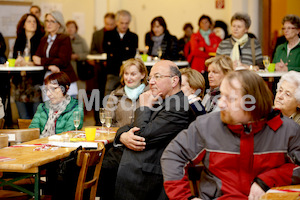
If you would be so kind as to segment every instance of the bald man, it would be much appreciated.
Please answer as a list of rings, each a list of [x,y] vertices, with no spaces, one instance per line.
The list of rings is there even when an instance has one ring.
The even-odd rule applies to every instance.
[[[114,146],[123,145],[124,149],[117,174],[115,192],[115,199],[122,200],[140,200],[167,199],[163,186],[163,178],[160,163],[160,159],[163,151],[170,141],[183,129],[187,128],[189,123],[195,118],[190,112],[188,101],[181,90],[181,74],[177,66],[171,61],[164,60],[157,63],[152,67],[148,81],[149,82],[150,90],[140,95],[140,106],[135,112],[135,120],[133,124],[129,126],[121,127],[117,134],[114,142]]]

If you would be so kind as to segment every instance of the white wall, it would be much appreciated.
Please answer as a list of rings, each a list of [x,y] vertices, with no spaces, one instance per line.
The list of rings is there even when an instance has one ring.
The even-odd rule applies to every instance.
[[[85,38],[88,45],[89,47],[90,45],[93,31],[95,15],[93,14],[95,13],[94,8],[94,0],[42,0],[32,0],[32,4],[43,6],[55,7],[56,6],[61,9],[62,12],[64,16],[65,22],[69,20],[73,20],[74,19],[74,15],[79,17],[83,17],[82,20],[82,25],[81,27],[79,23],[79,33]],[[43,10],[42,9],[42,13],[45,14]]]

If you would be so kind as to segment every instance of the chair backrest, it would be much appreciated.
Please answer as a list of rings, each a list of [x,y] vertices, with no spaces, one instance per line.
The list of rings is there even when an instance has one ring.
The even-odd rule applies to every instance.
[[[29,128],[29,126],[31,123],[32,119],[18,119],[17,122],[18,120],[18,125],[19,129],[25,129]]]
[[[0,148],[7,147],[8,145],[8,136],[4,134],[0,134]]]
[[[5,120],[6,119],[2,118],[0,120],[0,129],[3,129],[5,124]]]
[[[83,193],[85,189],[91,188],[90,195],[90,200],[95,199],[99,177],[100,172],[104,155],[105,151],[105,147],[101,148],[103,149],[91,150],[81,150],[78,152],[77,163],[78,166],[81,167],[80,172],[78,178],[75,196],[75,200],[82,200],[83,198]],[[89,166],[90,168],[91,166],[95,166],[89,169],[94,171],[92,180],[90,180],[86,181],[86,177],[88,170]]]
[[[0,129],[0,134],[7,134],[8,136],[8,140],[11,144],[14,143],[19,143],[26,142],[31,140],[38,139],[40,136],[40,129],[38,128],[31,128],[29,129]]]

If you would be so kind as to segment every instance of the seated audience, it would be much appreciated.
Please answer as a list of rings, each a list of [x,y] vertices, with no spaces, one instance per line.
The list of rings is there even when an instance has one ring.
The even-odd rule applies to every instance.
[[[300,31],[300,20],[299,16],[295,15],[288,15],[283,18],[282,22],[283,26],[282,30],[285,37],[287,41],[277,47],[275,53],[273,61],[273,63],[276,63],[276,71],[290,71],[292,70],[300,72],[300,41],[299,37]]]
[[[234,68],[240,67],[249,68],[251,64],[255,67],[253,68],[257,70],[260,68],[264,68],[263,63],[262,52],[260,44],[258,40],[248,35],[248,30],[251,24],[251,20],[248,14],[237,13],[232,16],[231,21],[231,30],[232,34],[231,37],[224,40],[220,43],[216,53],[219,55],[226,55],[230,56],[234,64]]]
[[[146,90],[147,78],[148,73],[147,69],[142,60],[138,59],[131,58],[123,63],[120,70],[121,84],[122,87],[118,88],[111,93],[106,105],[106,108],[113,111],[113,124],[118,127],[121,127],[132,123],[134,119],[134,112],[137,107],[139,107],[139,95]]]
[[[43,76],[42,72],[23,72],[19,73],[13,73],[12,81],[15,87],[14,93],[14,97],[19,114],[19,118],[24,119],[32,119],[41,101],[41,92],[40,87],[43,83]],[[17,28],[17,37],[14,46],[13,53],[13,57],[16,58],[15,66],[32,66],[33,64],[31,57],[35,54],[39,45],[40,41],[44,34],[43,33],[42,28],[36,16],[32,14],[24,14],[18,23]]]
[[[0,64],[4,64],[5,63],[7,59],[5,54],[6,48],[6,44],[3,36],[1,32],[0,33]]]
[[[77,61],[82,61],[86,60],[89,50],[86,42],[84,38],[83,38],[77,33],[78,29],[78,25],[77,24],[74,20],[71,20],[66,23],[66,31],[69,36],[71,40],[72,50],[71,60],[71,64],[75,73],[77,76],[78,78],[77,69]],[[79,89],[86,89],[86,86],[84,81],[77,80],[78,88]]]
[[[191,68],[195,69],[203,74],[206,71],[205,66],[205,60],[209,58],[209,53],[215,53],[217,49],[219,44],[222,40],[217,36],[215,34],[211,29],[213,24],[211,19],[210,17],[206,15],[202,15],[199,20],[199,31],[191,36],[191,41],[190,39],[191,47],[191,52],[188,56],[187,59],[191,66]]]
[[[223,40],[227,38],[228,38],[228,27],[226,23],[220,20],[217,20],[216,22],[215,20],[215,24],[213,30],[214,33]]]
[[[45,77],[52,73],[56,73],[62,71],[66,73],[69,77],[71,81],[70,87],[67,93],[75,98],[77,96],[78,92],[76,81],[77,81],[77,77],[74,71],[70,62],[72,53],[72,48],[70,39],[68,35],[64,34],[65,28],[65,24],[63,16],[61,12],[57,11],[53,11],[46,14],[45,19],[45,24],[46,30],[48,34],[43,37],[37,50],[35,55],[32,58],[35,65],[44,66],[46,71]],[[43,100],[46,101],[47,97],[43,95]]]
[[[184,36],[178,40],[178,44],[180,60],[186,60],[188,54],[189,55],[190,53],[190,41],[189,43],[192,33],[193,35],[193,27],[191,23],[186,23],[183,28],[184,34]]]
[[[58,72],[50,75],[45,78],[45,87],[43,90],[49,98],[50,100],[40,104],[33,118],[29,128],[40,128],[41,137],[46,137],[68,131],[75,130],[73,119],[73,111],[79,111],[81,115],[80,122],[78,129],[82,129],[84,115],[82,105],[78,105],[78,100],[66,94],[70,87],[70,80],[66,73],[62,72]]]
[[[273,96],[262,78],[254,72],[246,70],[240,70],[227,74],[221,85],[221,98],[218,103],[222,111],[200,116],[187,129],[180,132],[174,140],[166,147],[161,159],[165,190],[170,200],[179,199],[234,199],[238,200],[242,199],[257,200],[272,187],[294,184],[299,184],[300,165],[300,126],[290,119],[281,115],[280,110],[272,110]],[[201,176],[199,190],[200,197],[192,196],[185,170],[189,167],[198,164],[202,162],[204,166]],[[249,94],[253,99],[243,98]]]
[[[163,186],[163,180],[160,163],[160,158],[163,151],[167,144],[176,136],[178,132],[187,127],[189,123],[195,119],[195,117],[186,105],[187,100],[180,88],[181,75],[177,66],[171,61],[164,60],[157,63],[152,67],[148,80],[150,86],[150,90],[141,94],[139,99],[140,107],[136,109],[134,122],[130,125],[121,127],[117,132],[114,142],[114,148],[110,149],[110,162],[105,155],[106,162],[103,162],[103,167],[100,174],[107,176],[102,181],[105,188],[102,188],[106,194],[106,198],[101,196],[101,199],[112,199],[114,193],[114,199],[121,200],[127,199],[140,200],[167,199]],[[113,152],[120,146],[125,149],[121,158],[115,158]]]
[[[204,95],[205,85],[205,81],[201,73],[196,70],[189,68],[181,68],[180,71],[182,76],[181,89],[185,96],[187,96],[191,107],[197,116],[201,115],[206,113],[205,109],[201,102]]]
[[[177,38],[169,33],[166,23],[163,17],[159,16],[154,18],[151,22],[151,31],[146,34],[145,39],[145,45],[149,47],[148,55],[153,56],[157,56],[161,58],[162,59],[174,60],[178,60],[178,45]]]
[[[292,119],[297,123],[300,125],[300,110],[299,112],[300,104],[300,72],[291,71],[282,76],[278,84],[277,91],[274,102],[274,107],[280,109],[283,115],[288,117]]]
[[[213,57],[207,60],[206,60],[205,64],[208,68],[208,76],[209,86],[210,86],[209,90],[204,97],[202,101],[202,103],[204,106],[207,113],[218,111],[220,110],[218,106],[218,101],[221,96],[220,95],[220,86],[222,81],[226,74],[232,71],[233,71],[233,64],[229,56],[223,55],[219,56]]]

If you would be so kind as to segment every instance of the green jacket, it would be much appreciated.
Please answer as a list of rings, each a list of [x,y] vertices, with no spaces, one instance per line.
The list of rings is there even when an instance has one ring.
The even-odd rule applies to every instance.
[[[56,122],[55,134],[57,134],[68,131],[75,130],[75,127],[73,121],[73,112],[76,111],[80,111],[81,115],[80,122],[78,129],[82,129],[84,115],[83,111],[83,107],[78,105],[78,100],[71,97],[71,101],[70,102],[67,106],[65,110],[59,117]],[[48,119],[49,109],[49,101],[46,102],[39,105],[30,125],[29,128],[40,128],[40,133],[42,133],[44,129],[46,123]]]
[[[288,63],[288,71],[292,71],[291,70],[300,72],[300,43],[299,43],[292,49],[291,50],[288,57],[287,56],[287,42],[286,42],[283,44],[279,45],[276,49],[275,55],[274,56],[273,63],[277,63],[281,61],[279,60],[282,59],[284,63]]]

